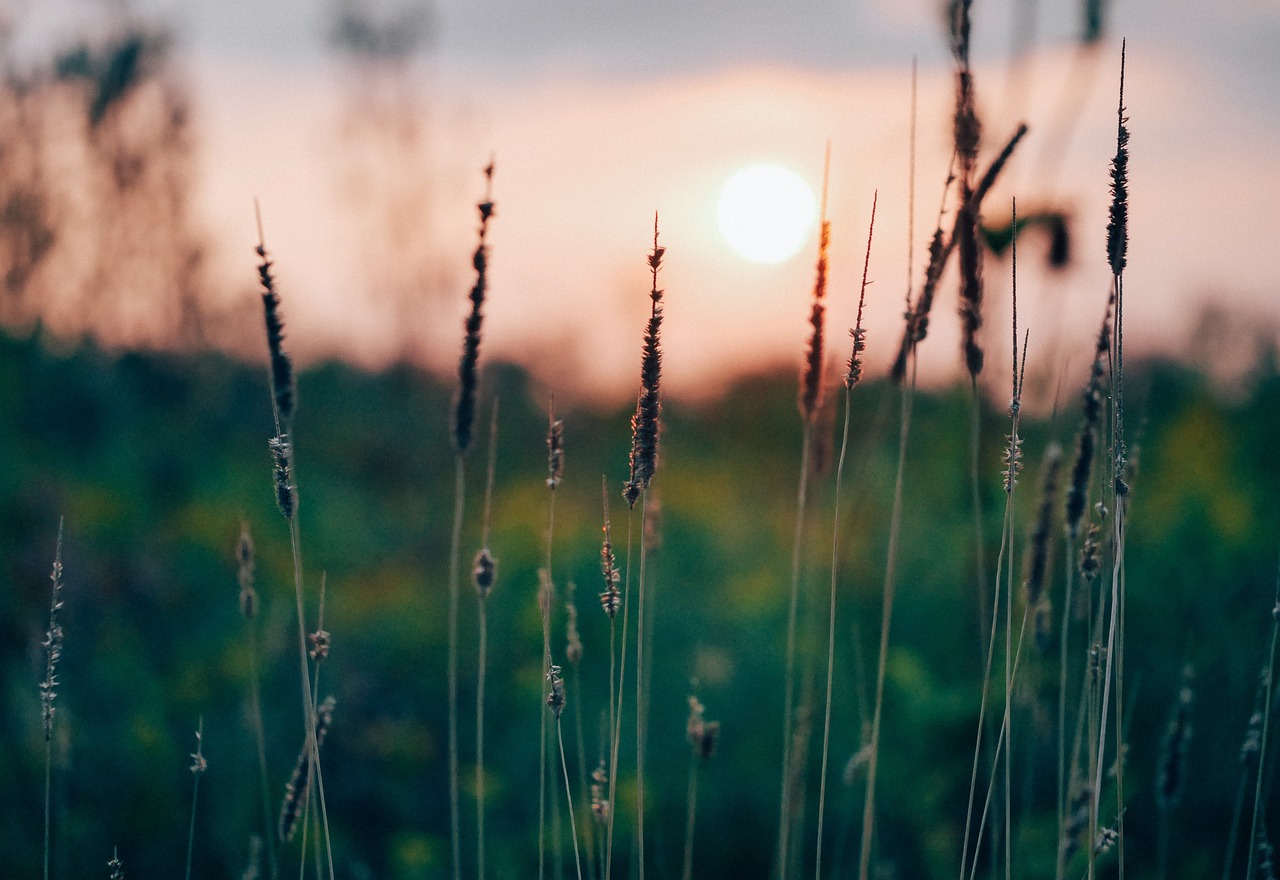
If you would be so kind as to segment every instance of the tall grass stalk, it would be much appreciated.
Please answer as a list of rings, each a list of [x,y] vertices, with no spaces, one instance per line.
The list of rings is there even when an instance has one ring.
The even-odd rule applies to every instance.
[[[190,880],[195,833],[200,778],[207,769],[207,762],[203,754],[203,716],[199,720],[196,735],[197,750],[191,755],[193,762],[190,768],[193,775],[193,790],[186,859],[185,880]]]
[[[554,715],[565,794],[568,806],[577,874],[577,880],[582,880],[582,865],[574,816],[572,792],[567,766],[561,717],[565,706],[564,684],[560,674],[561,670],[559,666],[549,665],[546,680],[551,683],[546,703]]]
[[[292,362],[283,346],[283,320],[279,310],[280,300],[271,270],[272,261],[267,257],[260,210],[254,202],[260,242],[255,250],[261,261],[258,267],[269,355],[273,414],[277,433],[268,443],[274,462],[274,474],[277,505],[287,522],[289,530],[298,631],[300,674],[306,742],[317,785],[321,792],[322,816],[325,840],[329,845],[329,825],[323,797],[323,779],[315,733],[316,703],[309,675],[301,547],[297,511],[296,464],[296,443],[293,437],[293,418],[296,402]],[[329,874],[331,880],[334,876],[330,843]]]
[[[547,412],[547,438],[548,460],[547,538],[538,594],[538,603],[543,621],[543,663],[547,669],[552,668],[552,606],[556,597],[556,583],[552,578],[552,555],[556,538],[556,490],[562,477],[563,459],[563,422],[556,419],[556,401],[553,397]],[[547,823],[547,712],[539,712],[541,723],[538,781],[538,870],[541,877],[545,870]],[[557,841],[554,852],[557,862],[556,876],[562,875],[559,869],[559,810],[553,802],[553,815],[552,829]],[[539,701],[544,702],[550,696],[546,687],[540,687]]]
[[[836,619],[837,580],[839,557],[840,515],[840,496],[849,437],[852,390],[861,379],[863,353],[865,349],[865,331],[862,326],[862,316],[868,282],[869,263],[878,192],[873,197],[873,202],[855,326],[850,332],[852,339],[852,352],[848,362],[845,378],[845,402],[842,435],[835,480],[831,569],[828,614],[828,640],[825,700],[815,855],[815,880],[820,880],[822,868],[823,840],[833,695]]]
[[[50,873],[51,841],[52,757],[53,722],[55,713],[56,688],[60,685],[57,676],[57,667],[62,651],[64,636],[58,613],[63,604],[61,596],[63,585],[62,572],[63,521],[60,517],[55,553],[51,575],[49,624],[43,644],[45,651],[45,676],[40,684],[45,750],[43,876],[48,880]]]
[[[1260,829],[1265,805],[1263,794],[1263,783],[1265,767],[1265,759],[1269,734],[1278,645],[1280,645],[1280,572],[1278,572],[1275,599],[1273,607],[1273,625],[1267,666],[1265,676],[1266,695],[1264,701],[1261,735],[1257,750],[1257,767],[1248,846],[1248,856],[1246,877],[1250,878],[1254,877],[1254,855],[1258,845]]]
[[[891,513],[883,594],[874,704],[869,747],[868,774],[864,802],[858,876],[859,880],[868,880],[869,875],[875,812],[876,786],[879,764],[879,748],[888,647],[896,587],[896,567],[901,525],[906,457],[916,382],[916,356],[913,348],[908,354],[909,364],[909,381],[901,386],[901,418],[899,435],[897,467]]]
[[[631,510],[641,501],[641,529],[637,599],[636,673],[636,754],[637,772],[636,837],[635,846],[638,853],[638,877],[643,880],[645,871],[644,796],[645,733],[646,724],[644,674],[645,668],[644,648],[645,644],[644,623],[646,614],[644,596],[648,542],[648,488],[656,470],[661,410],[660,384],[662,359],[660,334],[663,316],[662,299],[664,291],[656,287],[665,249],[659,243],[659,217],[654,213],[653,247],[647,259],[651,274],[651,311],[644,335],[641,369],[641,387],[632,421],[632,439],[630,455],[630,476],[624,488],[624,496]],[[628,516],[628,571],[630,567],[631,520]]]
[[[470,311],[464,323],[464,336],[458,370],[459,382],[452,420],[452,443],[455,453],[455,499],[449,559],[448,660],[448,733],[451,854],[453,880],[461,880],[461,849],[459,789],[458,708],[458,630],[460,579],[460,551],[465,499],[465,457],[471,443],[478,388],[478,367],[484,304],[487,291],[487,233],[489,223],[494,214],[492,183],[494,165],[491,160],[484,170],[486,182],[484,199],[476,205],[479,215],[478,242],[471,261],[477,276],[469,293]]]
[[[830,162],[830,146],[829,142],[825,152],[820,214],[819,241],[810,318],[811,329],[799,391],[799,406],[802,423],[800,470],[798,479],[792,548],[784,671],[783,745],[777,850],[777,878],[786,880],[790,865],[789,850],[793,829],[794,796],[792,783],[798,770],[795,759],[797,635],[801,563],[807,506],[808,486],[814,425],[818,417],[823,395],[825,304],[830,226],[827,216],[827,197]]]
[[[484,761],[485,691],[487,664],[487,599],[494,585],[496,573],[496,562],[489,548],[492,516],[492,503],[495,478],[498,416],[498,399],[495,395],[492,405],[482,531],[481,550],[477,553],[473,567],[473,584],[476,591],[478,615],[478,647],[476,705],[476,767],[475,772],[477,839],[477,877],[485,880],[485,766]]]
[[[242,526],[237,552],[240,611],[244,624],[246,647],[249,663],[250,714],[258,761],[260,790],[263,812],[264,844],[267,851],[270,880],[277,880],[278,869],[272,824],[269,777],[267,765],[264,722],[262,709],[259,635],[256,621],[259,599],[254,583],[254,549],[247,521]]]

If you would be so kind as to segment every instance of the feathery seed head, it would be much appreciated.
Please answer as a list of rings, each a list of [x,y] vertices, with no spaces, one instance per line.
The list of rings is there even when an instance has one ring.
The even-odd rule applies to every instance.
[[[295,390],[293,365],[283,346],[284,335],[283,320],[280,310],[280,300],[271,271],[272,262],[268,257],[260,231],[260,242],[255,251],[262,260],[258,268],[268,346],[274,407],[285,431],[291,426],[295,408]]]
[[[472,258],[472,266],[477,276],[469,294],[471,310],[464,322],[464,338],[459,364],[459,386],[455,402],[452,437],[455,450],[459,455],[465,454],[471,444],[478,386],[478,365],[483,317],[483,309],[487,288],[487,247],[486,240],[488,225],[495,212],[490,196],[493,166],[492,161],[484,170],[486,181],[486,195],[478,205],[480,217],[477,246]]]
[[[854,328],[849,331],[853,342],[852,352],[848,361],[844,383],[847,390],[851,390],[861,380],[863,353],[865,349],[865,330],[862,326],[862,318],[868,281],[869,263],[876,208],[878,200],[878,190],[873,197],[865,260],[856,319]]]
[[[1046,452],[1041,501],[1031,538],[1031,551],[1029,555],[1024,588],[1027,602],[1030,607],[1036,607],[1044,591],[1049,562],[1053,513],[1056,503],[1057,484],[1062,454],[1061,446],[1053,442]]]
[[[107,863],[111,871],[109,876],[109,880],[124,880],[125,875],[123,869],[123,864],[118,855],[118,848],[113,847],[113,858]]]
[[[651,313],[644,336],[641,375],[641,389],[638,396],[636,410],[631,422],[633,432],[630,459],[630,477],[624,486],[623,495],[630,507],[634,507],[642,491],[648,488],[656,467],[661,407],[660,388],[662,354],[660,344],[660,335],[663,313],[661,304],[664,291],[658,288],[657,280],[665,249],[658,244],[658,216],[655,212],[653,249],[647,259],[652,278],[650,295]]]
[[[197,751],[191,754],[193,762],[189,769],[194,775],[198,776],[207,771],[208,767],[207,761],[202,752],[203,726],[203,720],[201,716],[196,733]]]
[[[592,773],[592,782],[590,786],[590,799],[592,816],[595,822],[602,826],[607,825],[609,818],[609,800],[607,795],[608,775],[603,758],[601,759],[597,767]]]
[[[326,659],[329,655],[331,643],[330,634],[326,631],[322,629],[310,633],[307,637],[311,646],[308,652],[313,662],[319,663]]]
[[[1107,243],[1108,259],[1113,275],[1118,276],[1122,274],[1126,265],[1127,248],[1128,186],[1127,172],[1129,131],[1127,125],[1128,119],[1125,115],[1124,90],[1125,46],[1122,42],[1121,72],[1117,116],[1117,147],[1110,171],[1112,200],[1109,213]]]
[[[566,658],[570,664],[576,667],[581,661],[583,654],[583,647],[578,626],[578,613],[575,603],[570,599],[566,604],[567,620],[566,635],[567,639],[566,652]],[[575,586],[570,582],[569,589],[571,596]]]
[[[268,440],[269,449],[272,456],[276,498],[278,507],[286,519],[290,520],[294,517],[297,500],[296,487],[291,483],[292,475],[292,458],[291,445],[287,434],[280,433]]]
[[[63,523],[60,519],[54,559],[51,574],[51,583],[49,625],[42,644],[45,650],[45,675],[40,685],[45,743],[51,740],[57,688],[59,684],[57,676],[57,666],[63,649],[64,635],[58,612],[63,607],[62,592],[62,557]]]
[[[566,700],[564,690],[564,682],[561,676],[561,666],[551,665],[546,676],[551,685],[551,689],[547,697],[546,702],[558,722],[562,714]]]
[[[830,222],[823,218],[820,228],[819,245],[811,315],[809,320],[812,330],[806,352],[799,404],[801,414],[805,422],[811,424],[816,418],[822,395],[822,382],[825,363],[824,344],[825,307],[823,303],[826,292]]]
[[[240,588],[239,603],[242,616],[247,620],[257,615],[258,597],[254,584],[254,549],[247,521],[243,522],[239,541],[237,545],[238,579]]]
[[[546,481],[549,488],[553,491],[557,488],[563,476],[564,456],[563,421],[551,415],[547,439],[548,455],[548,477]]]
[[[277,829],[279,842],[287,842],[291,840],[300,822],[303,807],[308,799],[312,771],[310,742],[308,737],[304,742],[290,779],[286,787]],[[329,696],[316,707],[314,734],[317,754],[322,745],[331,723],[336,702],[334,696]]]
[[[601,565],[605,589],[599,596],[603,610],[613,620],[621,607],[621,594],[619,590],[620,574],[611,542],[607,484],[602,477],[603,515],[603,540],[601,552]]]

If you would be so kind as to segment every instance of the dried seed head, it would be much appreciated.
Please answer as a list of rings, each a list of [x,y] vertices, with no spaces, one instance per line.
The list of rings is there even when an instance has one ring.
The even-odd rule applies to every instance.
[[[819,248],[810,322],[812,330],[806,351],[800,394],[799,406],[802,417],[806,423],[812,424],[816,417],[821,403],[823,374],[825,365],[824,340],[825,312],[824,300],[826,289],[830,224],[824,217],[820,227]]]
[[[312,660],[317,663],[321,662],[328,657],[330,650],[330,634],[326,631],[321,629],[311,633],[307,637],[311,646],[308,653]]]
[[[611,543],[607,485],[602,479],[603,511],[603,541],[601,553],[601,564],[605,589],[599,596],[603,610],[613,620],[621,607],[621,594],[618,588],[621,576],[617,566],[615,554]]]
[[[564,690],[564,682],[561,676],[561,666],[551,665],[546,676],[551,685],[551,689],[546,700],[548,706],[558,722],[560,718],[566,702]]]
[[[471,444],[478,385],[478,359],[480,350],[484,303],[487,290],[487,249],[486,238],[489,221],[494,215],[494,205],[490,197],[493,166],[492,161],[484,170],[486,181],[486,196],[477,206],[480,217],[477,247],[473,254],[472,265],[476,273],[476,279],[469,294],[471,309],[464,323],[464,338],[459,364],[459,386],[455,404],[452,436],[455,449],[460,455],[465,453]]]
[[[261,261],[258,268],[269,353],[271,381],[275,410],[285,431],[290,429],[295,408],[295,388],[292,362],[283,347],[283,321],[280,311],[280,300],[271,272],[272,262],[268,257],[260,231],[260,242],[255,250]]]
[[[665,248],[658,245],[658,218],[655,212],[653,249],[647,261],[651,271],[651,313],[644,336],[641,376],[641,389],[638,396],[636,411],[631,421],[633,434],[630,458],[630,476],[624,487],[623,495],[630,507],[634,507],[642,491],[647,488],[654,474],[657,460],[661,410],[660,387],[662,354],[660,343],[660,335],[663,313],[661,304],[664,291],[657,288],[657,280]]]
[[[1194,669],[1189,665],[1184,668],[1181,686],[1162,739],[1156,785],[1155,797],[1157,808],[1163,813],[1180,804],[1184,788],[1186,758],[1192,734],[1190,713],[1194,697],[1191,685],[1194,678]]]
[[[63,607],[62,592],[62,549],[63,527],[60,519],[54,559],[52,566],[49,623],[42,646],[45,650],[45,675],[40,684],[44,732],[46,744],[51,740],[58,683],[57,666],[63,649],[64,635],[58,612]]]
[[[583,655],[583,647],[578,627],[578,614],[575,603],[571,599],[566,603],[567,621],[567,635],[566,658],[575,668],[580,663]],[[574,590],[574,585],[570,583],[569,590],[571,596]]]
[[[258,603],[258,597],[254,584],[254,549],[247,521],[243,522],[237,550],[239,593],[239,604],[242,616],[247,620],[256,616]]]
[[[1041,501],[1030,542],[1031,546],[1024,585],[1026,600],[1029,606],[1035,607],[1044,591],[1051,549],[1051,535],[1053,515],[1056,504],[1057,483],[1062,454],[1061,447],[1054,442],[1046,452]]]
[[[279,842],[287,842],[292,839],[300,820],[303,806],[308,798],[311,775],[311,751],[309,738],[305,738],[292,774],[286,787],[277,829]],[[314,735],[317,755],[331,724],[336,701],[333,696],[328,696],[316,709]]]
[[[1126,265],[1127,244],[1128,188],[1127,166],[1129,134],[1124,104],[1124,81],[1125,47],[1122,41],[1121,69],[1117,118],[1117,147],[1110,171],[1112,200],[1109,213],[1107,243],[1108,259],[1113,275],[1121,276]]]
[[[281,433],[269,439],[268,443],[273,462],[273,474],[278,508],[287,520],[292,520],[296,511],[297,496],[295,487],[292,483],[292,459],[291,446],[287,434]]]
[[[548,454],[548,472],[547,485],[553,491],[557,488],[561,481],[563,473],[564,458],[563,422],[551,416],[547,440]]]
[[[194,775],[198,776],[207,771],[208,767],[207,761],[203,755],[202,751],[203,727],[203,720],[201,717],[196,733],[197,751],[191,754],[193,762],[189,769]]]
[[[592,773],[592,782],[590,786],[590,800],[592,816],[596,823],[602,826],[606,826],[609,820],[610,804],[607,794],[608,784],[608,775],[603,758],[601,759],[597,767]]]
[[[109,880],[124,880],[125,875],[123,868],[123,864],[118,855],[118,848],[113,847],[113,858],[107,863],[111,871],[109,876]]]
[[[492,555],[488,547],[484,547],[476,554],[473,564],[473,581],[478,597],[482,600],[486,599],[490,593],[496,580],[496,560]]]
[[[853,342],[851,355],[847,363],[847,368],[844,383],[847,390],[851,390],[861,380],[863,369],[862,365],[866,333],[862,325],[863,310],[868,282],[869,263],[876,208],[878,197],[878,190],[873,197],[865,260],[855,325],[849,332]]]
[[[686,725],[686,731],[687,739],[696,757],[702,760],[707,760],[713,756],[720,729],[719,721],[705,721],[705,708],[694,694],[687,698],[690,710]]]

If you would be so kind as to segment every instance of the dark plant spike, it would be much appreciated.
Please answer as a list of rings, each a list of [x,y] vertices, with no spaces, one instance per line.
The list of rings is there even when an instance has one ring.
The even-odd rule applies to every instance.
[[[658,216],[655,211],[653,248],[647,260],[651,273],[651,313],[644,335],[641,376],[641,387],[632,421],[633,434],[630,459],[630,477],[625,485],[623,494],[629,506],[633,508],[642,491],[648,487],[656,468],[661,407],[660,388],[662,354],[660,344],[660,334],[663,315],[662,302],[663,291],[656,284],[665,249],[658,244],[659,237]]]
[[[1122,43],[1121,69],[1117,118],[1117,150],[1110,169],[1112,199],[1108,227],[1107,243],[1108,259],[1113,275],[1120,276],[1123,272],[1126,264],[1128,236],[1127,231],[1128,205],[1128,148],[1129,134],[1124,104],[1125,45]]]
[[[878,195],[878,190],[873,195],[873,201],[857,313],[854,328],[849,331],[853,341],[852,352],[847,364],[847,370],[844,380],[845,388],[850,391],[861,380],[863,369],[863,356],[865,349],[865,338],[866,332],[862,325],[866,291],[868,284],[869,263]]]
[[[291,360],[283,347],[284,336],[283,321],[280,311],[280,300],[271,271],[273,263],[267,256],[260,212],[255,201],[259,236],[259,243],[255,250],[261,261],[258,267],[269,354],[272,391],[276,414],[283,432],[287,432],[291,427],[296,403],[293,367]]]
[[[825,298],[827,279],[830,224],[826,215],[826,206],[830,152],[828,147],[825,161],[820,216],[819,244],[813,293],[813,302],[810,319],[812,331],[807,348],[800,392],[799,407],[805,423],[812,424],[816,417],[822,394],[822,384],[825,361],[824,348]]]
[[[491,188],[494,165],[492,161],[485,168],[486,187],[484,199],[477,206],[480,218],[477,247],[473,255],[472,264],[477,276],[469,295],[471,310],[464,323],[464,339],[459,365],[459,385],[453,420],[453,445],[459,454],[466,454],[472,439],[478,383],[478,364],[483,316],[483,307],[487,290],[487,250],[486,239],[489,222],[494,215],[494,204],[491,197]]]

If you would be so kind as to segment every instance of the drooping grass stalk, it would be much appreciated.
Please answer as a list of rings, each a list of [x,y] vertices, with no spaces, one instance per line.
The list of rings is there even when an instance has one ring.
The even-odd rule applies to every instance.
[[[487,664],[487,599],[493,588],[496,577],[496,560],[490,550],[493,490],[495,481],[498,414],[498,399],[496,394],[492,405],[481,545],[473,563],[472,578],[477,597],[478,619],[478,658],[476,704],[476,768],[475,773],[477,836],[477,872],[479,880],[485,880],[485,780],[484,771],[485,691]]]
[[[546,703],[554,715],[560,759],[570,819],[577,875],[578,880],[582,880],[582,866],[574,817],[572,791],[567,767],[561,718],[565,705],[564,684],[560,674],[561,670],[559,666],[552,665],[548,667],[547,680],[551,683]]]
[[[828,143],[825,155],[820,213],[819,240],[810,318],[811,329],[801,378],[798,401],[802,425],[800,467],[798,479],[792,548],[784,670],[783,753],[782,758],[776,868],[778,880],[785,880],[790,866],[789,850],[793,824],[794,797],[792,783],[795,771],[794,743],[795,739],[797,640],[800,577],[813,431],[822,402],[825,361],[824,337],[830,224],[826,212],[831,147]]]
[[[190,880],[193,853],[200,777],[207,771],[207,762],[203,754],[203,716],[199,720],[196,735],[197,750],[191,755],[193,762],[189,769],[193,775],[193,793],[190,817],[188,843],[186,857],[185,880]]]
[[[258,268],[268,346],[275,435],[267,442],[273,461],[273,473],[277,505],[289,528],[298,634],[300,673],[305,732],[310,755],[310,765],[314,770],[321,796],[324,836],[330,848],[329,869],[330,880],[334,877],[327,814],[324,810],[323,785],[316,734],[316,703],[309,676],[302,561],[297,509],[298,503],[296,483],[295,444],[292,434],[296,395],[292,362],[283,346],[284,331],[279,297],[271,270],[272,262],[267,256],[260,212],[255,201],[259,238],[256,252],[261,261]]]
[[[52,565],[51,580],[49,624],[43,644],[45,651],[45,675],[40,684],[45,751],[43,877],[48,880],[50,873],[51,841],[52,755],[53,722],[55,713],[56,690],[60,683],[57,677],[57,666],[61,656],[64,640],[64,635],[58,613],[63,604],[61,596],[63,586],[62,566],[63,521],[60,517],[54,560]]]
[[[1259,676],[1253,711],[1250,717],[1239,755],[1240,775],[1224,861],[1223,880],[1231,880],[1232,871],[1250,773],[1258,761],[1264,713],[1262,702],[1270,699],[1269,670],[1264,666]],[[1280,588],[1276,599],[1280,600]]]
[[[239,592],[239,604],[246,635],[246,647],[249,659],[250,712],[257,755],[263,814],[264,841],[271,880],[277,880],[278,870],[272,825],[269,778],[266,755],[265,734],[261,697],[261,682],[258,629],[255,622],[259,604],[259,598],[254,583],[254,549],[247,521],[242,526],[237,552]]]
[[[861,325],[868,279],[870,254],[878,192],[873,197],[867,245],[855,326],[850,330],[852,349],[844,379],[845,393],[845,407],[842,435],[835,480],[831,572],[828,614],[828,640],[825,700],[815,855],[815,880],[821,880],[824,826],[832,709],[835,648],[837,576],[839,557],[840,516],[840,494],[848,445],[852,391],[861,379],[863,355],[865,350],[865,330]]]

